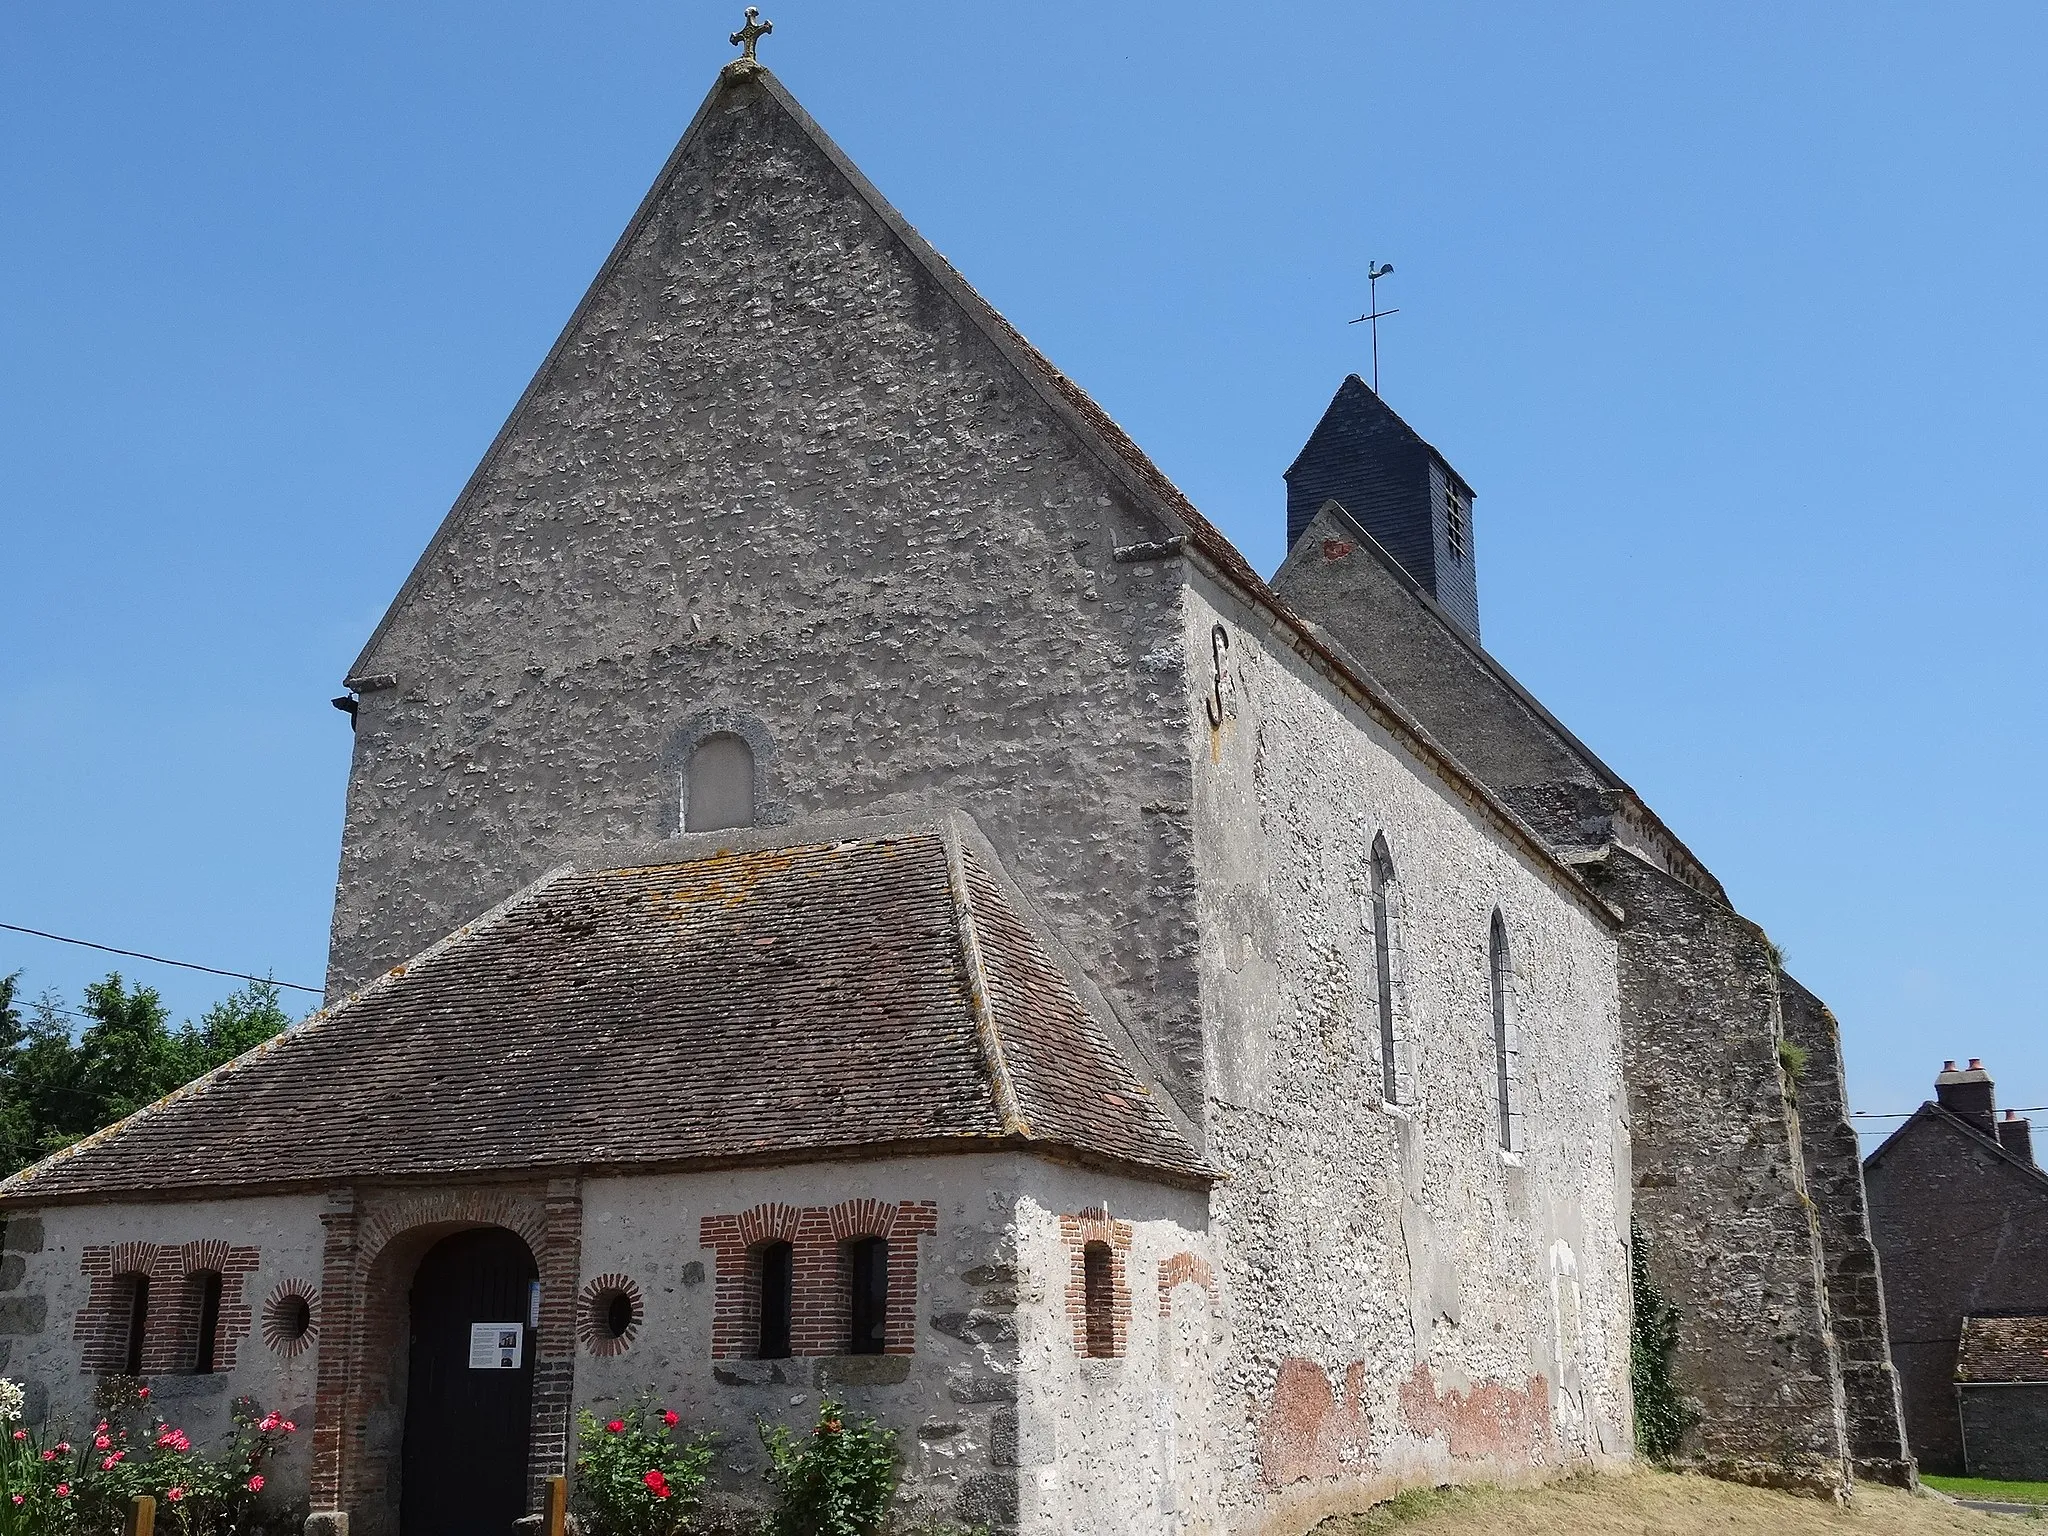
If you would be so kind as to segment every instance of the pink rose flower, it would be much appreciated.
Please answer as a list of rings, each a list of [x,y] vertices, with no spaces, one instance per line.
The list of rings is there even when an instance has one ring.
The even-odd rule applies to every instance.
[[[185,1490],[181,1487],[173,1487],[168,1489],[166,1495],[167,1499],[174,1502],[182,1500],[185,1495]]]
[[[105,1450],[109,1448],[111,1444],[110,1437],[104,1434],[99,1434],[94,1441],[94,1446],[96,1449]]]
[[[246,1485],[251,1492],[260,1492],[265,1483],[264,1477],[259,1474],[250,1476]]]
[[[71,1491],[70,1484],[61,1482],[55,1486],[55,1494],[60,1498],[69,1496]]]

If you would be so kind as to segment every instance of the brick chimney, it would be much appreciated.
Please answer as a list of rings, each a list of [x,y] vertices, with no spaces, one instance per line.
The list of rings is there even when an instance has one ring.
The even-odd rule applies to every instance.
[[[1987,1136],[1998,1137],[1993,1083],[1980,1058],[1970,1058],[1966,1069],[1958,1070],[1953,1060],[1946,1061],[1936,1080],[1937,1101],[1941,1107],[1964,1119]]]
[[[2031,1139],[2030,1120],[2019,1117],[2016,1111],[2008,1109],[1996,1125],[1997,1140],[2005,1150],[2032,1165],[2034,1161]]]

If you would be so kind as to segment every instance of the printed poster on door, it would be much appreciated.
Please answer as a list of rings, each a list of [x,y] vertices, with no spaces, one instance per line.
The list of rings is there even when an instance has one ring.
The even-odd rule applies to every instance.
[[[522,1363],[524,1327],[518,1322],[475,1322],[470,1327],[469,1369],[519,1369]]]

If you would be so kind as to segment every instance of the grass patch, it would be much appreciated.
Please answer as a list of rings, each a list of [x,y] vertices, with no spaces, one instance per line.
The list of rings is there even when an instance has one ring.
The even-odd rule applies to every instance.
[[[1922,1474],[1922,1481],[1931,1487],[1956,1497],[1991,1501],[2048,1505],[2048,1482],[2018,1481]]]
[[[1570,1476],[1539,1487],[1457,1486],[1409,1491],[1360,1515],[1332,1517],[1317,1528],[1316,1536],[2012,1536],[2040,1526],[2018,1524],[2014,1516],[1976,1512],[1935,1496],[1860,1483],[1847,1506],[1808,1496],[1767,1490],[1638,1467],[1634,1470]],[[1986,1483],[1981,1487],[2041,1487]],[[1941,1480],[1945,1492],[1960,1480]]]

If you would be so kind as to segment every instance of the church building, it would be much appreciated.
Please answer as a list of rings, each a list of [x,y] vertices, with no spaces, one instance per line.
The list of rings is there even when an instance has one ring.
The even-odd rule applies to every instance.
[[[1909,1476],[1833,1022],[1675,835],[1480,648],[1472,488],[1358,379],[1346,381],[1286,478],[1290,555],[1269,585],[1098,407],[966,285],[751,56],[729,64],[346,679],[354,742],[324,1010],[280,1038],[6,1183],[5,1367],[56,1414],[83,1415],[102,1375],[142,1374],[199,1440],[246,1394],[312,1427],[270,1491],[328,1534],[501,1536],[571,1459],[574,1415],[653,1391],[720,1442],[712,1490],[734,1508],[763,1498],[758,1422],[807,1423],[828,1395],[900,1432],[905,1515],[1013,1532],[1292,1535],[1413,1486],[1615,1464],[1634,1454],[1629,1382],[1631,1211],[1685,1324],[1677,1368],[1701,1418],[1680,1459],[1728,1476],[1836,1492],[1854,1475]]]

